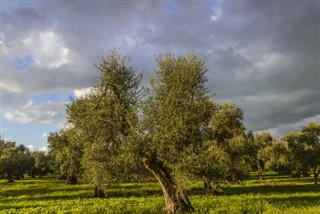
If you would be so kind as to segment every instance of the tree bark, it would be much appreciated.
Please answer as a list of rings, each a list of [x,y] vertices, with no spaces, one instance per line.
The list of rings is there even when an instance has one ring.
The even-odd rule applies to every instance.
[[[204,178],[204,190],[205,194],[207,194],[211,193],[212,189],[211,183],[210,179],[206,178]]]
[[[308,169],[303,169],[302,173],[303,175],[303,177],[310,177],[310,175],[307,170]]]
[[[102,191],[101,187],[95,186],[94,189],[94,196],[92,197],[97,198],[105,198],[105,194],[103,190]]]
[[[72,176],[68,176],[67,179],[66,184],[72,184],[70,185],[74,184],[77,184],[77,179],[75,175],[70,175]]]
[[[320,171],[320,169],[318,169],[318,166],[314,166],[313,172],[314,174],[314,186],[315,186],[319,185],[317,184],[318,178]]]
[[[192,212],[195,210],[194,209],[191,204],[185,191],[179,191],[176,187],[178,186],[174,182],[170,174],[166,168],[162,165],[162,163],[154,158],[143,158],[143,163],[147,170],[148,170],[156,177],[160,184],[162,189],[165,201],[166,207],[166,213],[168,214],[181,213]]]
[[[301,173],[302,172],[298,171],[291,177],[298,178],[302,177],[301,176]]]
[[[206,177],[204,177],[204,193],[207,194],[220,195],[224,194],[223,193],[222,189],[220,189],[220,186],[217,182],[214,187],[214,189],[211,184],[211,179],[210,179]]]
[[[263,180],[263,178],[262,173],[263,169],[259,163],[257,164],[258,172],[258,176],[259,180]]]
[[[62,175],[57,179],[60,180],[66,180],[67,178],[67,176],[66,175]]]
[[[12,177],[12,173],[9,169],[7,172],[7,176],[8,182],[14,182],[13,175]]]

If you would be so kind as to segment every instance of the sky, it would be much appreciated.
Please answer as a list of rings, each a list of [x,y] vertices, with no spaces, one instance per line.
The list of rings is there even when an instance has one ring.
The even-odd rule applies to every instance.
[[[110,48],[118,48],[121,54],[130,56],[131,60],[129,64],[144,74],[143,84],[148,84],[149,79],[157,68],[155,60],[158,55],[169,52],[178,55],[194,52],[208,65],[208,86],[214,94],[213,99],[219,103],[230,100],[244,110],[244,122],[247,129],[255,132],[268,131],[276,138],[290,131],[296,131],[309,122],[320,122],[320,2],[311,0],[302,1],[294,0],[275,1],[271,0],[197,1],[80,1],[45,0],[41,1],[11,1],[1,0],[1,31],[0,35],[1,53],[1,122],[0,133],[3,138],[25,145],[34,150],[46,150],[48,133],[59,130],[66,125],[65,104],[70,103],[70,97],[79,96],[87,91],[93,83],[93,77],[98,74],[94,67]]]

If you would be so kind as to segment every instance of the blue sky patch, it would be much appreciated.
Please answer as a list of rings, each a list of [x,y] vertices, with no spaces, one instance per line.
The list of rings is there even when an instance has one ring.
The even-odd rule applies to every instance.
[[[58,128],[56,125],[48,124],[20,124],[8,121],[9,120],[4,119],[3,122],[3,126],[7,129],[1,133],[1,136],[9,138],[17,143],[17,145],[21,144],[28,145],[33,145],[34,150],[36,150],[44,146],[47,146],[47,138],[42,138],[43,133],[47,133],[58,130]],[[21,130],[27,134],[22,134]]]
[[[205,1],[207,5],[207,6],[212,7],[215,3],[217,1],[211,0],[207,0]]]
[[[38,96],[33,99],[34,103],[54,102],[66,102],[70,101],[70,98],[73,97],[74,97],[74,95],[72,91],[68,91],[65,95],[63,95],[56,93],[48,93],[42,94]]]
[[[181,10],[182,9],[180,4],[174,2],[170,2],[166,5],[165,9],[165,13],[170,14],[174,14],[180,12]]]
[[[19,57],[15,58],[14,62],[14,66],[16,70],[24,70],[28,68],[29,67],[34,64],[35,60],[33,59],[31,55],[27,55],[23,57]]]

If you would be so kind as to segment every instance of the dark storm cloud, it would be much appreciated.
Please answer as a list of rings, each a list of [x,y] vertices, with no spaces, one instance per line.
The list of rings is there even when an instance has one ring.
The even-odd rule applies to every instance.
[[[103,56],[108,48],[119,47],[121,53],[129,55],[133,58],[132,65],[140,71],[145,70],[145,83],[155,69],[155,58],[158,54],[169,51],[179,54],[194,50],[208,65],[209,87],[213,89],[216,101],[232,100],[245,110],[246,126],[254,131],[274,128],[281,124],[300,122],[305,118],[319,118],[320,83],[319,49],[320,15],[318,2],[279,1],[259,1],[175,2],[118,2],[100,1],[96,2],[50,1],[27,5],[20,8],[16,5],[14,9],[4,10],[2,41],[7,51],[4,57],[4,86],[15,94],[53,92],[63,94],[67,91],[89,87],[92,82],[92,76],[96,75],[93,65],[98,62],[97,56]],[[18,74],[11,65],[12,59],[28,56],[39,57],[39,65],[32,66]],[[49,47],[58,53],[52,56],[42,46],[46,46],[46,41],[50,43]],[[33,50],[30,46],[39,40],[40,45]]]

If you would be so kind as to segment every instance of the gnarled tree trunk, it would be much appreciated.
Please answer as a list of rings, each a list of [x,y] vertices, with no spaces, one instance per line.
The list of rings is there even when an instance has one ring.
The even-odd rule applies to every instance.
[[[7,170],[7,176],[8,182],[14,182],[14,181],[11,170]]]
[[[318,178],[320,172],[320,168],[319,170],[317,165],[313,167],[315,168],[313,170],[314,176],[314,186],[315,186],[319,185],[317,184]]]
[[[144,158],[143,163],[147,170],[148,170],[156,177],[160,184],[161,185],[164,196],[166,207],[166,212],[167,214],[171,214],[179,212],[182,213],[191,212],[194,210],[191,204],[185,191],[178,191],[174,182],[170,174],[167,169],[163,166],[161,162],[153,158]]]
[[[302,170],[303,177],[310,177],[310,174],[309,174],[307,169],[303,169],[303,172]]]
[[[66,175],[62,175],[57,179],[60,180],[66,180],[67,178],[67,176]]]
[[[67,178],[66,184],[77,184],[77,179],[75,175],[69,175]]]
[[[204,190],[205,194],[210,194],[212,190],[211,182],[210,179],[206,178],[204,178]]]
[[[101,187],[97,186],[95,186],[94,189],[94,196],[92,197],[97,198],[105,198],[105,194]]]
[[[31,173],[31,177],[34,178],[35,178],[35,168],[32,168]]]
[[[220,185],[216,183],[215,183],[213,188],[211,184],[211,179],[207,177],[204,177],[204,192],[205,194],[222,195],[223,193],[222,189],[220,189]]]
[[[258,171],[258,176],[259,180],[263,180],[262,172],[263,170],[262,166],[258,163],[257,165]]]

